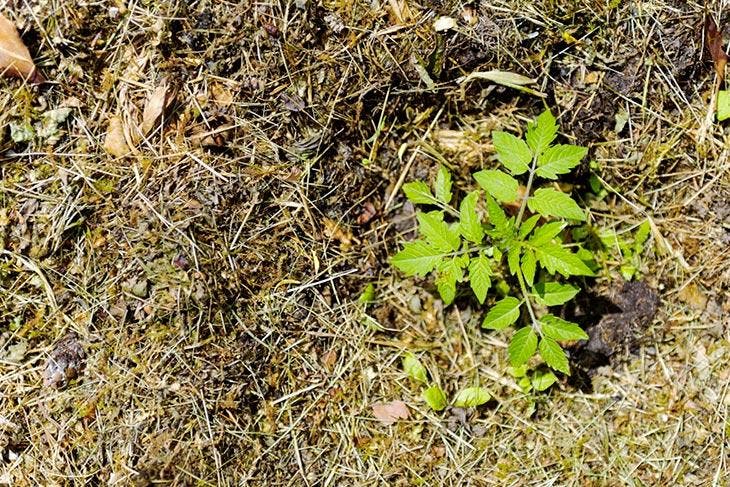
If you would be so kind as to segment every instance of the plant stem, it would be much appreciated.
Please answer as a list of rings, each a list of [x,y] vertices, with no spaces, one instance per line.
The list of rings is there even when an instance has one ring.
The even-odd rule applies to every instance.
[[[537,155],[533,157],[531,166],[529,171],[529,175],[527,184],[526,188],[520,207],[515,226],[518,228],[522,220],[527,203],[528,198],[530,194],[531,189],[534,179],[537,163]]]
[[[536,333],[540,334],[540,326],[532,306],[524,279],[521,272],[517,271],[517,275],[523,297],[525,301],[532,323],[532,328]]]

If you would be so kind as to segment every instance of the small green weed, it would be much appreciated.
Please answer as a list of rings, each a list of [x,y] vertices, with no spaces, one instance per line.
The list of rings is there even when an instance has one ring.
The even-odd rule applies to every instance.
[[[420,238],[406,244],[391,260],[392,264],[406,275],[423,277],[433,272],[438,292],[446,305],[453,303],[457,293],[457,283],[467,281],[480,304],[485,303],[489,289],[508,290],[490,308],[481,324],[483,328],[500,330],[513,325],[517,328],[508,347],[509,360],[513,368],[521,368],[537,353],[550,368],[570,375],[569,362],[560,342],[588,339],[587,334],[578,326],[548,312],[549,307],[562,305],[575,297],[580,289],[566,280],[573,276],[593,276],[592,253],[575,243],[571,243],[568,227],[586,220],[585,212],[570,196],[551,184],[535,189],[539,181],[554,181],[577,166],[587,153],[587,149],[576,145],[554,144],[559,126],[550,111],[545,111],[528,125],[524,140],[509,133],[496,131],[492,135],[498,159],[504,169],[487,169],[472,175],[483,191],[473,190],[462,199],[457,210],[451,203],[453,198],[451,174],[442,166],[438,172],[433,193],[427,182],[417,181],[406,183],[403,188],[408,200],[427,209],[417,212]],[[540,391],[554,382],[549,376],[541,377],[531,387]],[[521,188],[518,178],[527,179]],[[515,214],[506,213],[505,209],[513,208]]]

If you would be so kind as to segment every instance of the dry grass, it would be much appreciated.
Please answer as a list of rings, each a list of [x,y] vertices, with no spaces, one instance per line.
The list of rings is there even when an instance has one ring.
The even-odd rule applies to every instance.
[[[569,2],[502,0],[490,2],[212,2],[204,1],[34,2],[0,0],[0,10],[16,22],[50,83],[39,89],[0,79],[0,391],[0,483],[28,485],[727,485],[730,477],[730,300],[728,137],[725,125],[705,122],[714,72],[702,53],[702,6],[694,2]],[[661,292],[662,308],[639,351],[597,371],[590,394],[562,383],[547,394],[524,396],[506,371],[506,333],[483,333],[479,328],[480,310],[467,300],[444,310],[429,282],[401,280],[386,262],[413,227],[413,210],[397,191],[397,181],[428,177],[443,162],[454,169],[460,189],[467,189],[470,172],[492,163],[489,133],[495,126],[516,130],[542,107],[540,99],[478,81],[461,88],[455,80],[471,71],[508,69],[536,78],[568,139],[590,146],[596,172],[615,192],[593,206],[594,225],[624,231],[651,218],[653,250],[642,257],[641,275]],[[476,411],[433,414],[400,368],[401,354],[416,352],[448,393],[476,383],[487,387],[496,399]],[[81,376],[59,391],[42,385],[43,368],[56,340],[76,330],[88,356]],[[165,78],[178,92],[162,125],[144,138],[137,131],[146,98]],[[43,113],[64,105],[73,110],[56,135],[20,143],[10,140],[8,124],[41,123]],[[110,118],[119,116],[137,147],[125,158],[106,155],[103,148]],[[403,399],[411,409],[411,419],[386,427],[372,417],[373,402]],[[619,286],[618,262],[609,259],[593,290],[603,292]],[[458,31],[434,34],[432,23],[441,14],[459,19]],[[378,300],[365,311],[356,298],[367,283],[375,283]],[[368,202],[379,211],[373,221],[357,223]],[[582,189],[589,172],[587,165],[573,183]],[[626,122],[617,134],[617,116]]]

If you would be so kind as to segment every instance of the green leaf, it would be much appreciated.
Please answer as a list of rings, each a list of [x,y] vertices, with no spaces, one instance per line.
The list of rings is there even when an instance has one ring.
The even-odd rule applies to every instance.
[[[721,122],[729,118],[730,118],[730,91],[726,90],[719,90],[717,97],[717,119]]]
[[[540,114],[534,122],[529,123],[526,135],[526,141],[533,154],[538,156],[547,149],[556,137],[558,128],[555,119],[549,110],[545,110],[542,114]]]
[[[518,245],[514,244],[509,248],[507,258],[510,274],[516,276],[520,269],[520,257],[521,249]]]
[[[537,391],[541,392],[546,390],[553,385],[557,381],[557,377],[549,370],[536,370],[531,380],[531,384],[533,388]]]
[[[466,196],[462,201],[460,205],[460,232],[467,240],[480,245],[484,237],[484,233],[479,216],[476,211],[476,207],[480,192],[478,191],[473,191]]]
[[[587,148],[573,145],[556,145],[546,149],[538,158],[536,174],[541,177],[549,179],[557,179],[558,175],[568,173],[576,166],[578,165],[588,152]]]
[[[592,276],[593,273],[580,258],[558,244],[549,243],[535,249],[536,255],[542,266],[552,274],[558,272],[565,277],[576,275]]]
[[[541,217],[540,215],[533,215],[528,219],[523,222],[520,226],[518,237],[519,240],[524,240],[527,236],[535,227],[537,223]]]
[[[405,372],[411,379],[423,383],[427,383],[427,371],[418,358],[413,353],[407,352],[402,359],[402,365]]]
[[[470,285],[480,304],[484,303],[488,290],[491,286],[491,282],[490,277],[491,273],[491,269],[489,261],[484,255],[480,254],[477,258],[472,261],[469,267],[469,273]]]
[[[551,338],[544,336],[540,341],[539,348],[539,352],[545,363],[555,370],[565,373],[566,375],[570,375],[570,370],[568,360],[566,354],[557,342]]]
[[[509,221],[506,216],[504,211],[498,203],[488,193],[486,197],[488,214],[490,222],[495,228],[500,235],[500,236],[505,237],[510,233]]]
[[[477,407],[487,402],[491,399],[491,395],[482,387],[471,387],[462,390],[455,395],[454,402],[454,406],[461,408]]]
[[[408,200],[415,204],[433,204],[437,202],[436,198],[433,196],[429,187],[424,181],[413,181],[403,185],[403,190],[405,193]]]
[[[496,151],[498,160],[514,175],[522,174],[528,171],[532,158],[532,153],[525,141],[507,132],[493,131],[492,134],[493,143]]]
[[[511,176],[499,170],[482,170],[472,175],[480,186],[496,199],[502,202],[514,202],[517,198],[519,185],[518,181]]]
[[[373,283],[369,283],[358,298],[358,302],[363,303],[369,303],[374,301],[375,297],[375,288]]]
[[[440,166],[435,183],[435,188],[436,198],[445,204],[449,204],[452,198],[452,194],[451,190],[452,186],[452,181],[451,174],[444,166]]]
[[[522,258],[522,272],[526,282],[529,286],[533,286],[534,279],[536,272],[537,263],[536,259],[535,254],[532,250],[528,249],[525,252]]]
[[[516,367],[511,367],[511,366],[507,368],[507,371],[512,377],[517,378],[521,378],[526,376],[528,370],[527,366],[523,364],[522,366]]]
[[[461,242],[459,233],[451,230],[446,222],[443,221],[443,211],[434,211],[427,213],[418,212],[416,216],[419,223],[419,232],[425,237],[426,241],[436,249],[445,252],[455,251],[459,249]]]
[[[583,211],[573,199],[568,195],[552,188],[541,188],[534,192],[533,196],[528,199],[528,206],[532,212],[538,213],[544,216],[552,216],[576,220],[585,221],[586,217]]]
[[[556,221],[541,226],[536,229],[529,241],[532,246],[539,247],[553,240],[565,227],[567,223],[560,221]]]
[[[392,265],[393,265],[408,276],[417,276],[422,277],[432,271],[444,257],[442,253],[425,242],[421,240],[405,243],[402,250],[395,255],[391,260]]]
[[[508,353],[510,362],[513,367],[518,367],[524,364],[530,359],[537,349],[537,337],[531,326],[526,326],[515,332],[508,347]]]
[[[422,396],[430,408],[435,411],[441,411],[446,408],[448,404],[444,391],[436,384],[434,384],[429,387],[423,391]]]
[[[516,322],[520,314],[520,307],[522,302],[516,298],[508,296],[495,304],[487,314],[482,324],[482,328],[498,330],[506,328]]]
[[[563,284],[556,282],[544,282],[535,284],[534,290],[538,302],[546,306],[555,306],[564,304],[574,298],[580,290],[578,287],[568,284]]]
[[[446,305],[452,304],[456,294],[456,282],[463,280],[463,273],[461,267],[461,259],[453,258],[441,262],[438,267],[438,275],[436,279],[436,285],[445,306]]]
[[[576,324],[548,314],[540,318],[541,328],[544,335],[558,341],[588,340],[590,338],[585,331]]]

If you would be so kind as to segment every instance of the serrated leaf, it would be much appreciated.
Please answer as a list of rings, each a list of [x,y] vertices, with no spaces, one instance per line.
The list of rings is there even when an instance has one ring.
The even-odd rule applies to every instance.
[[[441,411],[446,408],[448,404],[447,399],[444,392],[438,384],[434,384],[429,387],[423,391],[422,396],[430,408],[435,411]]]
[[[415,204],[433,204],[438,200],[433,196],[429,187],[424,181],[413,181],[403,185],[403,190],[408,200]]]
[[[565,228],[566,224],[565,222],[557,221],[548,223],[537,228],[529,240],[530,244],[536,247],[540,247],[546,243],[551,242]]]
[[[407,352],[402,359],[402,365],[405,373],[413,380],[424,383],[427,383],[427,371],[418,358],[413,353]]]
[[[439,251],[423,241],[419,240],[411,242],[405,243],[402,250],[391,259],[391,263],[397,268],[408,276],[416,276],[423,277],[434,269],[443,258],[443,253]]]
[[[486,197],[488,214],[490,223],[494,226],[496,230],[501,237],[505,237],[509,235],[509,221],[506,216],[504,211],[498,203],[488,193]]]
[[[491,281],[490,277],[491,273],[491,269],[489,261],[485,256],[480,254],[477,258],[472,261],[469,267],[469,276],[471,289],[472,289],[480,304],[484,303],[488,291],[491,286]]]
[[[570,370],[568,360],[566,354],[557,342],[551,338],[544,336],[540,341],[539,348],[539,352],[546,364],[555,370],[565,373],[566,375],[570,375]]]
[[[519,175],[524,173],[529,170],[529,165],[532,160],[532,153],[525,141],[507,132],[493,131],[492,136],[493,143],[496,151],[498,160],[514,175]]]
[[[540,215],[533,215],[522,223],[519,228],[518,239],[523,241],[527,236],[535,227],[537,223],[541,217]]]
[[[520,269],[520,252],[521,250],[519,246],[514,244],[509,248],[507,256],[508,266],[511,275],[516,276]]]
[[[580,290],[578,287],[568,284],[563,284],[555,282],[543,282],[535,285],[534,290],[537,301],[546,306],[555,306],[564,304],[574,298]]]
[[[522,258],[522,262],[521,269],[526,282],[530,286],[532,286],[535,278],[537,263],[536,259],[535,254],[532,250],[528,249],[525,252]]]
[[[557,382],[557,378],[551,371],[547,370],[537,370],[534,374],[531,380],[531,384],[533,388],[537,391],[541,392],[546,390],[550,387]]]
[[[482,387],[472,387],[461,390],[457,393],[454,399],[454,407],[464,408],[477,407],[487,402],[491,399],[491,395]]]
[[[456,282],[463,280],[463,273],[461,267],[461,259],[453,258],[441,262],[438,267],[438,275],[436,279],[436,285],[445,306],[453,303],[456,293]]]
[[[516,322],[520,315],[520,307],[522,302],[516,298],[509,296],[496,303],[487,314],[482,324],[482,328],[498,330],[504,329]]]
[[[583,211],[573,199],[568,195],[552,188],[541,188],[534,192],[533,196],[528,199],[528,206],[531,211],[538,213],[544,216],[552,216],[576,220],[585,221],[586,217]]]
[[[450,229],[447,223],[443,221],[443,212],[439,211],[434,211],[427,213],[418,212],[416,216],[419,223],[419,231],[429,244],[440,251],[447,252],[455,251],[459,249],[461,242],[459,233]]]
[[[526,141],[533,154],[538,156],[549,147],[556,137],[558,128],[554,117],[549,110],[546,110],[538,116],[534,122],[529,123],[526,135]]]
[[[468,240],[477,244],[481,244],[484,234],[480,218],[476,211],[477,202],[479,198],[480,191],[473,191],[466,196],[462,201],[460,205],[460,219],[459,228],[462,235]]]
[[[513,367],[518,367],[526,363],[534,354],[537,348],[537,336],[530,326],[526,326],[515,332],[508,347],[508,353],[510,362]]]
[[[436,198],[445,204],[449,204],[452,198],[452,194],[451,190],[452,186],[452,181],[451,174],[444,166],[440,166],[436,179],[435,188]]]
[[[580,258],[558,244],[549,243],[535,249],[536,256],[542,266],[552,274],[558,272],[565,277],[576,275],[592,276],[593,273]]]
[[[541,177],[548,179],[557,179],[558,175],[569,173],[574,167],[578,165],[588,152],[588,148],[574,145],[564,145],[560,144],[547,148],[538,158],[536,174]]]
[[[472,174],[479,185],[497,200],[507,203],[515,201],[518,197],[518,191],[519,185],[518,181],[511,176],[499,170],[483,170]]]
[[[548,314],[540,318],[541,328],[544,335],[558,341],[588,340],[590,338],[585,331],[576,324]]]

